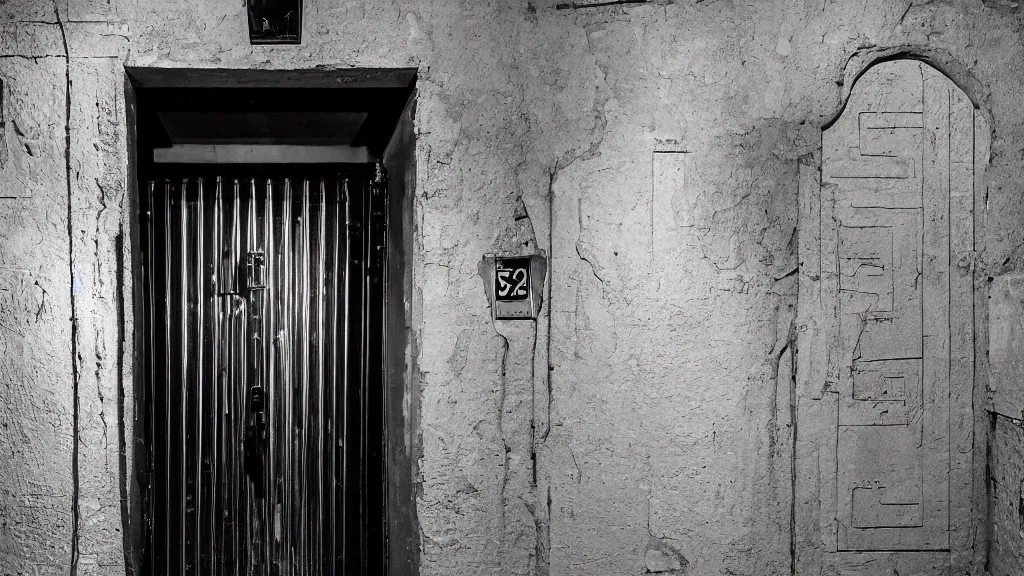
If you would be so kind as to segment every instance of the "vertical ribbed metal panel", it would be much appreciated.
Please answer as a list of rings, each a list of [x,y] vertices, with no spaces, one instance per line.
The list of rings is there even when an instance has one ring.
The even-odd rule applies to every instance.
[[[153,574],[272,575],[291,576],[382,573],[384,566],[383,326],[386,198],[382,179],[304,178],[244,178],[212,176],[150,181],[143,204],[143,274],[146,321],[146,440],[149,444],[146,559]]]

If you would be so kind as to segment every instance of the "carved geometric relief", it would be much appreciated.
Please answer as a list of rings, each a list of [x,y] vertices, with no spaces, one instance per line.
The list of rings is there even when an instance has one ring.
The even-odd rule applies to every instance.
[[[834,464],[835,551],[942,551],[950,549],[950,449],[951,307],[962,306],[951,291],[951,252],[973,242],[970,206],[950,198],[973,193],[973,109],[966,97],[949,79],[918,61],[901,60],[878,64],[860,78],[842,116],[823,133],[820,210],[822,283],[832,282],[833,290],[822,289],[823,297],[835,299],[830,337],[834,348],[825,360],[835,378],[834,453],[826,459]],[[968,178],[955,176],[966,165]]]

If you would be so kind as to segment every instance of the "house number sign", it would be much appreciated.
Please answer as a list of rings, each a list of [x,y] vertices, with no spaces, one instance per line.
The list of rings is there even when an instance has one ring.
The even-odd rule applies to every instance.
[[[530,258],[506,258],[495,260],[495,295],[501,301],[517,301],[527,299],[529,290],[530,270]]]
[[[541,260],[534,256],[523,256],[511,257],[493,256],[491,295],[494,319],[536,319],[540,301],[540,285],[543,281],[543,265]]]

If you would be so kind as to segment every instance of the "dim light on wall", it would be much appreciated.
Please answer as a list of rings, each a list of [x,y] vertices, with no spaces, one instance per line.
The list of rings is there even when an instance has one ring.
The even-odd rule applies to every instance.
[[[246,0],[249,36],[251,44],[301,44],[302,15],[302,0]]]

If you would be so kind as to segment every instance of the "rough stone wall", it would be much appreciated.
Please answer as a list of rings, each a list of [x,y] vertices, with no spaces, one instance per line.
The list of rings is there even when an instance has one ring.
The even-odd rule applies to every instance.
[[[990,511],[992,524],[991,531],[991,554],[988,568],[993,576],[1011,576],[1024,572],[1024,428],[1019,420],[1015,421],[1008,418],[993,416],[994,436],[992,447],[991,475],[990,479],[991,491]]]
[[[243,68],[419,67],[413,277],[420,420],[417,438],[422,574],[778,574],[791,568],[793,345],[797,274],[797,186],[800,159],[814,159],[823,125],[838,114],[855,74],[876,58],[907,51],[927,58],[966,90],[993,129],[991,162],[975,263],[980,278],[1024,267],[1024,154],[1022,13],[1014,2],[877,0],[854,3],[829,0],[596,2],[580,1],[306,0],[303,46],[251,47],[245,37],[243,3],[194,0],[11,0],[0,6],[0,78],[4,83],[0,248],[4,400],[0,404],[0,572],[57,573],[68,567],[121,571],[120,424],[130,412],[130,366],[119,322],[132,307],[116,275],[127,270],[122,65]],[[477,269],[482,254],[499,251],[546,252],[550,270],[543,316],[538,323],[492,323]]]
[[[1009,575],[1024,572],[1024,418],[1024,350],[1024,273],[1010,272],[989,279],[988,318],[990,323],[988,350],[991,401],[993,409],[990,424],[991,443],[989,465],[989,513],[991,517],[991,555],[989,568],[994,576]]]

